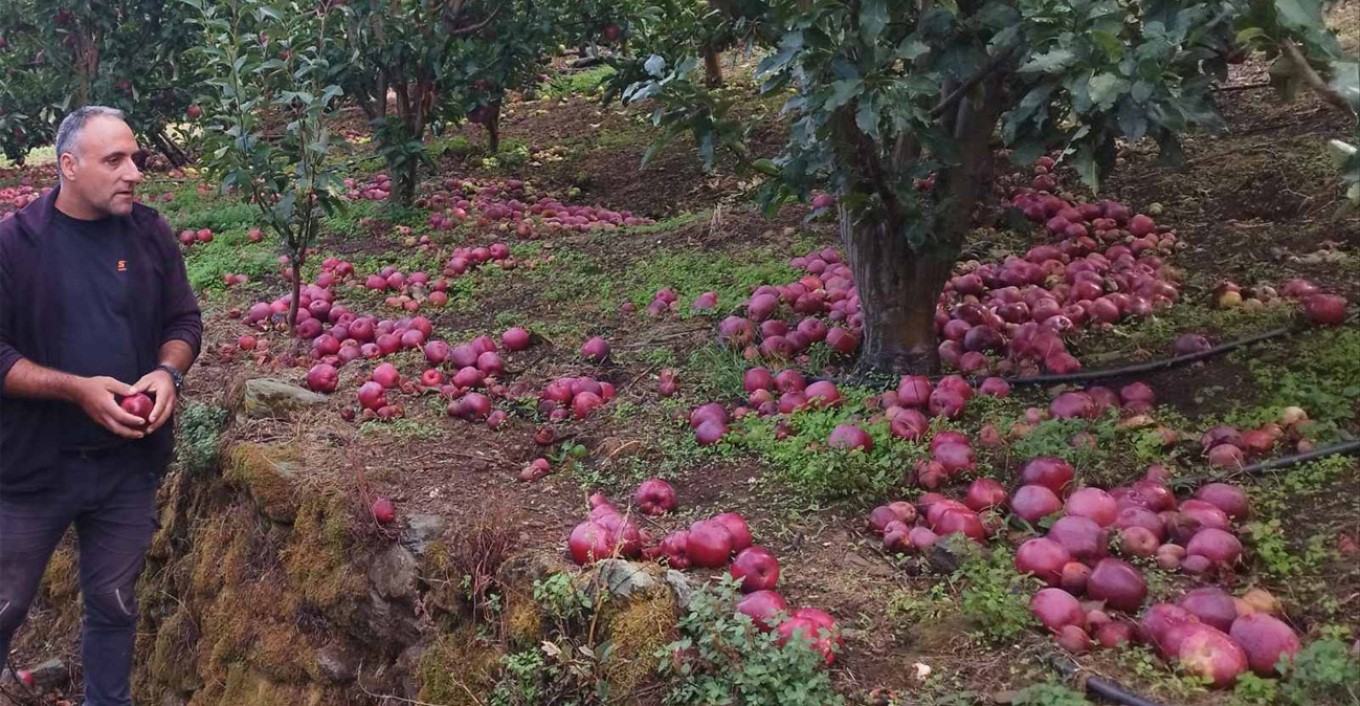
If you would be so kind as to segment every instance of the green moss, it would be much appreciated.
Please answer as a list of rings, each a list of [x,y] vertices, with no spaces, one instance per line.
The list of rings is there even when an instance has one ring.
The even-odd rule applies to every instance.
[[[323,611],[334,620],[347,621],[353,612],[353,599],[364,594],[363,575],[350,563],[353,550],[352,525],[353,512],[346,497],[337,491],[310,497],[297,512],[289,547],[283,550],[280,557],[291,588],[308,604]]]
[[[480,696],[488,693],[493,686],[502,654],[498,647],[487,644],[468,632],[443,634],[423,653],[417,668],[420,690],[417,697],[420,701],[448,706],[481,706]]]
[[[620,606],[607,622],[608,635],[612,648],[603,660],[602,669],[612,694],[629,694],[638,689],[655,670],[657,651],[676,639],[677,610],[674,598],[668,589],[662,588],[647,594],[635,597]]]
[[[287,445],[240,444],[231,448],[227,455],[224,475],[228,481],[246,489],[264,514],[274,520],[284,522],[293,522],[299,506],[299,492],[293,470],[298,458],[297,450]]]

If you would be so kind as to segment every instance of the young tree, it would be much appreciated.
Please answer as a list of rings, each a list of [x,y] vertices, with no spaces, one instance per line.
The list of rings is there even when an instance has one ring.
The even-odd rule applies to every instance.
[[[571,7],[532,0],[417,0],[409,3],[386,0],[361,0],[344,6],[345,21],[338,50],[352,57],[341,83],[375,126],[375,139],[392,175],[394,201],[408,205],[414,198],[420,167],[429,161],[423,142],[429,129],[440,130],[465,119],[487,126],[493,152],[499,148],[499,110],[505,91],[530,86],[537,76],[547,47],[553,45],[559,17]]]
[[[301,272],[309,248],[317,236],[322,217],[342,206],[343,181],[332,160],[326,119],[344,97],[336,79],[341,69],[330,62],[332,43],[327,24],[335,22],[333,5],[295,2],[276,9],[259,0],[185,0],[199,11],[198,23],[205,29],[205,43],[199,50],[203,59],[203,121],[204,165],[210,176],[220,179],[223,191],[233,190],[259,209],[262,220],[280,237],[288,255],[293,289],[288,321],[294,327],[300,298]]]
[[[1155,139],[1168,163],[1180,158],[1180,136],[1192,128],[1220,126],[1210,84],[1226,76],[1227,60],[1246,43],[1268,38],[1327,68],[1336,57],[1317,0],[1174,2],[1167,0],[769,0],[730,8],[725,22],[741,22],[751,29],[746,36],[771,50],[756,70],[763,94],[791,94],[785,106],[789,139],[777,159],[753,160],[744,144],[749,129],[731,117],[731,99],[705,90],[694,78],[702,43],[679,47],[674,55],[637,56],[620,70],[615,83],[625,101],[654,101],[654,119],[672,133],[691,131],[710,165],[719,147],[727,147],[741,164],[769,175],[761,196],[770,207],[824,187],[833,193],[841,238],[855,278],[863,319],[860,365],[884,371],[937,371],[936,303],[973,221],[974,212],[994,191],[993,162],[998,140],[1021,165],[1053,151],[1093,189],[1114,163],[1116,140]]]
[[[0,50],[0,87],[5,113],[0,119],[0,145],[12,160],[28,149],[50,143],[60,119],[72,109],[89,104],[104,104],[124,110],[132,127],[178,166],[187,163],[188,157],[166,134],[166,125],[183,121],[192,97],[188,84],[194,69],[186,60],[195,38],[182,30],[191,8],[178,0],[64,0],[58,3],[39,0],[14,0],[0,4],[0,27],[5,27],[5,48]]]

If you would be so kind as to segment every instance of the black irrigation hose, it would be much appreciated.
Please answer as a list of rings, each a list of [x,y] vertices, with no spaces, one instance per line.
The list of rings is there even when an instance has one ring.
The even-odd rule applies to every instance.
[[[1163,706],[1127,690],[1118,683],[1092,676],[1086,678],[1085,683],[1087,694],[1102,700],[1126,706]]]
[[[1088,676],[1083,678],[1086,693],[1089,701],[1093,697],[1102,701],[1128,706],[1163,706],[1162,704],[1147,699],[1128,690],[1116,682],[1093,676]],[[1068,658],[1064,656],[1053,655],[1051,660],[1054,667],[1064,678],[1070,679],[1079,673],[1077,665]]]
[[[1242,476],[1258,476],[1267,472],[1335,455],[1360,453],[1360,440],[1352,440],[1333,444],[1304,453],[1273,458],[1244,466],[1238,469],[1209,475],[1174,479],[1171,484],[1178,486],[1195,486],[1205,483],[1232,479]]]
[[[1183,366],[1228,353],[1242,347],[1253,345],[1302,330],[1297,323],[1221,344],[1199,352],[1120,367],[1056,375],[1022,376],[1002,378],[1010,385],[1052,385],[1091,382],[1157,372]],[[881,382],[871,380],[869,375],[845,377],[807,376],[812,380],[825,380],[840,384],[850,384],[876,386],[886,390],[895,387],[900,377],[883,376]],[[976,385],[982,383],[980,378],[970,378],[970,383]],[[932,383],[945,376],[931,376]]]
[[[1005,378],[1010,385],[1049,385],[1086,382],[1156,372],[1190,364],[1228,353],[1236,349],[1286,335],[1299,329],[1295,325],[1290,325],[1221,344],[1199,352],[1116,368],[1081,372],[1061,375],[1036,376]]]

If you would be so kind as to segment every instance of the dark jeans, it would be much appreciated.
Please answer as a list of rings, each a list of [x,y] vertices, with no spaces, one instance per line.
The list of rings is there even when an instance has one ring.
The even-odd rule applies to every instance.
[[[20,494],[0,492],[0,656],[7,657],[11,638],[25,618],[52,553],[71,524],[76,526],[79,554],[79,578],[84,610],[82,649],[86,706],[131,706],[130,679],[137,618],[136,587],[155,528],[157,476],[148,464],[146,453],[135,445],[97,454],[63,453],[60,465],[49,472],[60,474],[60,484],[52,489]]]

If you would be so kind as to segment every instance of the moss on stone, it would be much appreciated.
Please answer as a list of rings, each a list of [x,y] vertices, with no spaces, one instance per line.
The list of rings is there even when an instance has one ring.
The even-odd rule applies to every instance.
[[[197,694],[189,706],[262,706],[266,704],[274,704],[292,706],[328,706],[333,702],[328,696],[327,690],[316,686],[304,686],[280,684],[269,679],[264,675],[240,664],[232,666],[218,696],[210,700],[201,699],[209,690]]]
[[[537,604],[531,599],[527,597],[520,599],[510,599],[507,603],[505,615],[505,623],[509,642],[512,647],[521,648],[537,645],[543,638],[543,622],[541,612]]]
[[[246,489],[264,514],[273,520],[286,523],[293,522],[303,495],[299,486],[298,451],[294,446],[286,444],[267,445],[244,443],[230,448],[226,456],[224,475],[228,481]]]
[[[641,686],[655,673],[657,663],[656,652],[677,638],[677,607],[672,593],[663,586],[623,601],[613,601],[617,608],[607,620],[607,636],[613,648],[603,662],[602,670],[613,695],[629,694]]]
[[[362,574],[352,562],[355,548],[351,530],[353,514],[346,496],[336,491],[312,495],[298,508],[289,543],[280,556],[289,584],[306,603],[324,612],[333,620],[344,623],[353,617],[354,599],[365,595],[365,584]]]
[[[477,638],[470,629],[440,635],[422,655],[417,668],[420,689],[416,700],[448,706],[481,706],[481,696],[487,694],[494,687],[502,656],[500,648]]]

